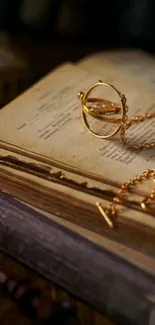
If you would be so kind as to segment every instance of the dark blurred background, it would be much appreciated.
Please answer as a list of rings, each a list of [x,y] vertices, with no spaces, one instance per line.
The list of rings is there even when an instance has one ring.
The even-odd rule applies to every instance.
[[[58,0],[0,0],[0,32],[8,35],[12,45],[20,48],[25,54],[30,65],[33,76],[33,80],[41,77],[57,65],[67,60],[75,61],[92,52],[116,48],[138,47],[154,53],[155,48],[155,0]]]

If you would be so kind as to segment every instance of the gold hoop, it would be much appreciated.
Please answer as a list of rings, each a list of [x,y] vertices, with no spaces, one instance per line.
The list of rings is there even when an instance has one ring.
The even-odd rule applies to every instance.
[[[127,110],[126,99],[125,95],[121,94],[113,85],[106,83],[105,83],[100,80],[96,83],[91,86],[85,93],[81,92],[78,93],[78,97],[81,101],[81,110],[82,120],[89,133],[93,134],[95,137],[103,139],[107,139],[112,137],[119,132],[122,126],[122,124],[124,124],[127,119],[127,114],[126,116]],[[89,124],[87,120],[87,115],[91,115],[91,116],[104,122],[109,123],[119,124],[115,131],[108,135],[100,135],[95,132],[91,129]],[[108,100],[102,99],[92,98],[88,98],[90,94],[95,88],[99,87],[100,86],[104,86],[108,87],[112,89],[116,92],[120,99],[120,105],[114,103]],[[88,108],[86,105],[87,102],[94,102],[97,101],[100,103],[105,104],[106,107],[101,109],[99,108]],[[121,117],[119,120],[109,119],[105,118],[104,115],[119,114],[117,113],[121,111]]]

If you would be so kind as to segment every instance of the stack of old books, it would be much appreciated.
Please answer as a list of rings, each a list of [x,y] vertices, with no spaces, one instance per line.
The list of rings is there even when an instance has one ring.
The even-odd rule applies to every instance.
[[[154,149],[133,151],[124,146],[117,135],[113,138],[105,140],[96,138],[89,134],[81,122],[81,109],[77,94],[80,90],[85,90],[100,79],[113,85],[126,95],[128,103],[130,116],[155,110],[154,76],[155,70],[155,59],[139,51],[120,51],[111,53],[101,53],[85,58],[75,65],[69,62],[57,68],[23,94],[2,109],[0,113],[0,188],[3,193],[0,198],[1,207],[0,238],[1,249],[33,268],[79,297],[84,299],[95,306],[101,311],[113,317],[122,324],[154,324],[155,268],[154,250],[155,240],[155,211],[152,205],[150,211],[141,209],[141,203],[151,190],[151,180],[133,188],[118,206],[114,229],[110,227],[97,207],[98,202],[104,207],[109,206],[123,184],[145,170],[154,168],[155,156]],[[133,127],[129,133],[130,140],[135,139],[145,142],[153,141],[155,137],[155,119],[149,119],[146,123]]]

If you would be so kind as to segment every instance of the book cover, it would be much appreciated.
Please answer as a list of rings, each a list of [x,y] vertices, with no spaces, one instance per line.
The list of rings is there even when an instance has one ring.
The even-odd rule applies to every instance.
[[[119,324],[151,325],[155,322],[154,315],[155,275],[147,270],[142,270],[140,266],[126,261],[125,258],[119,256],[110,249],[101,247],[97,244],[81,235],[70,230],[54,221],[47,218],[42,214],[29,207],[28,207],[7,195],[1,194],[0,199],[0,211],[1,215],[0,222],[0,249],[17,259],[67,290],[72,294],[88,302],[99,310],[113,319]],[[124,248],[124,256],[129,253],[128,248]],[[149,260],[145,261],[149,266]],[[138,263],[138,256],[136,260]]]

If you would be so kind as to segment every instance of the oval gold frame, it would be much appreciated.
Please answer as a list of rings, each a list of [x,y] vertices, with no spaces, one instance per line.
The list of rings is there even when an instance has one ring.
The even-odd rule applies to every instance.
[[[99,138],[103,139],[107,139],[112,137],[116,134],[118,133],[121,128],[121,124],[125,122],[127,109],[125,95],[121,94],[113,85],[99,81],[91,86],[84,94],[82,92],[81,101],[81,110],[82,120],[89,133],[90,133],[96,137]],[[85,102],[89,95],[93,90],[94,89],[98,87],[99,86],[105,86],[113,89],[118,95],[120,99],[121,111],[122,109],[121,118],[121,122],[114,132],[108,135],[100,135],[91,130],[86,118],[86,115],[89,114],[87,109],[85,105]]]

